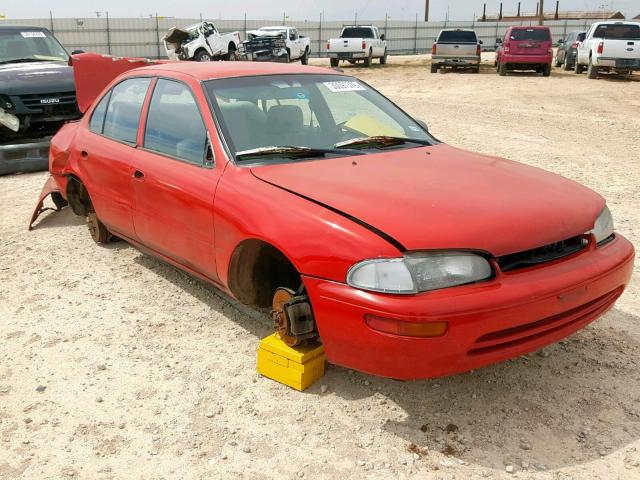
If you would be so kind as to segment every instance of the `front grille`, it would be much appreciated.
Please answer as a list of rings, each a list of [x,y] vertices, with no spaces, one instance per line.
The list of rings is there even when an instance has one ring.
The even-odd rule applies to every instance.
[[[624,290],[620,287],[587,303],[553,316],[537,321],[514,327],[486,334],[477,339],[467,354],[472,356],[487,354],[514,347],[523,346],[546,336],[551,336],[563,330],[567,334],[572,332],[566,330],[576,330],[592,321],[611,307]]]
[[[36,113],[42,113],[56,115],[68,115],[78,112],[77,108],[75,91],[69,92],[58,92],[38,94],[26,94],[18,96],[19,102],[29,111]]]
[[[510,271],[556,260],[573,254],[581,250],[587,246],[588,242],[585,236],[581,235],[565,240],[557,242],[533,249],[503,256],[496,258],[497,262],[503,272]]]

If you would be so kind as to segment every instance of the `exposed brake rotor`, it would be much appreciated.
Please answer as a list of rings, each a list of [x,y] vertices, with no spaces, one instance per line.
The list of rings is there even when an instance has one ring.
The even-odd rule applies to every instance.
[[[280,339],[284,341],[286,345],[293,347],[301,343],[301,340],[289,334],[291,330],[288,318],[284,310],[284,306],[290,302],[294,296],[296,292],[287,288],[281,287],[276,290],[273,298],[271,315],[273,320],[276,331]]]

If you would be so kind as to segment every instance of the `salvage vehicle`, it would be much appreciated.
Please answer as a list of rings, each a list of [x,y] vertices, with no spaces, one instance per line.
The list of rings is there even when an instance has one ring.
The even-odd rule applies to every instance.
[[[8,173],[47,170],[48,161],[49,139],[65,121],[80,118],[80,113],[76,105],[74,81],[72,68],[68,64],[68,53],[46,28],[26,26],[0,26],[0,175]]]
[[[582,31],[574,31],[569,33],[565,39],[560,40],[555,57],[555,66],[560,67],[564,65],[564,70],[568,71],[574,68],[578,45],[585,39],[586,32]]]
[[[310,38],[301,36],[296,28],[284,26],[269,26],[247,32],[249,39],[262,36],[281,36],[284,38],[286,51],[288,55],[288,61],[295,61],[299,60],[303,65],[307,65],[310,52]]]
[[[525,27],[521,26],[513,26],[508,28],[503,38],[497,38],[496,60],[495,64],[497,72],[502,76],[513,70],[533,70],[545,76],[550,76],[553,56],[552,40],[551,33],[548,27],[540,26]]]
[[[172,60],[193,60],[199,62],[217,60],[235,60],[240,40],[239,32],[220,33],[213,23],[206,21],[183,28],[172,27],[166,35],[162,38],[168,58]]]
[[[587,69],[588,78],[593,79],[597,78],[598,74],[604,72],[609,72],[621,74],[630,74],[634,71],[640,70],[640,24],[635,22],[597,22],[590,27],[583,41],[578,44],[575,66],[575,71],[578,75]]]
[[[247,40],[241,43],[238,52],[239,59],[245,61],[260,61],[289,63],[290,58],[284,37],[279,33],[263,34],[255,35],[247,31]]]
[[[38,203],[36,215],[48,193],[87,220],[92,238],[102,244],[115,236],[214,285],[246,304],[271,308],[274,327],[289,346],[320,338],[329,362],[377,375],[403,380],[454,374],[521,355],[558,341],[588,324],[612,307],[630,280],[634,257],[634,246],[615,230],[612,217],[603,197],[578,183],[524,164],[462,150],[437,141],[425,127],[367,84],[336,70],[289,64],[240,62],[211,64],[176,62],[146,65],[122,60],[124,72],[111,81],[117,62],[111,61],[106,71],[103,57],[84,54],[73,58],[83,119],[65,125],[52,140],[49,177]],[[98,92],[94,83],[102,75],[109,84]]]
[[[437,73],[439,68],[447,67],[456,69],[459,68],[471,69],[474,73],[479,73],[481,57],[481,46],[483,42],[477,38],[475,31],[468,29],[444,29],[439,34],[432,47],[432,54],[431,73]]]
[[[363,60],[365,67],[370,67],[374,58],[379,58],[381,66],[386,64],[388,55],[387,52],[387,46],[384,34],[380,34],[377,27],[369,25],[358,25],[356,26],[344,26],[338,39],[331,39],[326,43],[327,55],[330,59],[330,65],[334,68],[338,66],[341,60],[345,60],[352,64]]]

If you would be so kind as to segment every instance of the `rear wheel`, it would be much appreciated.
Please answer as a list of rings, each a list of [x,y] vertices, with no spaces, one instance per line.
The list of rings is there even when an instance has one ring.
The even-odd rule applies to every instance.
[[[228,48],[228,52],[226,58],[227,61],[236,61],[237,59],[237,54],[235,45],[231,44],[230,44]]]
[[[598,75],[598,69],[597,67],[593,65],[592,60],[590,57],[589,62],[587,69],[587,75],[589,79],[596,79]]]
[[[371,67],[372,63],[372,50],[370,49],[367,57],[365,57],[364,62],[364,66],[368,68]]]
[[[572,70],[574,66],[569,62],[569,57],[566,57],[563,65],[563,69],[566,71],[568,71]]]
[[[542,75],[546,77],[550,76],[551,72],[551,65],[549,64],[545,64],[542,69]]]
[[[432,64],[431,67],[431,68],[430,72],[432,73],[436,73],[438,72],[438,68],[437,65]]]
[[[336,58],[330,58],[330,64],[332,68],[338,67],[339,63],[339,60]]]
[[[104,225],[98,218],[95,212],[91,211],[87,216],[87,221],[88,229],[92,238],[96,243],[101,244],[108,243],[111,237],[110,233]]]
[[[508,65],[500,63],[499,66],[498,72],[500,76],[505,76],[507,73],[507,66]]]

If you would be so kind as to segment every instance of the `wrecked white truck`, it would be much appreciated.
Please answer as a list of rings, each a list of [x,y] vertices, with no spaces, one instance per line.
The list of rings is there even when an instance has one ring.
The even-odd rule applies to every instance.
[[[268,62],[274,62],[289,63],[290,57],[283,31],[268,31],[254,30],[247,32],[247,39],[241,43],[239,50],[239,59],[245,61]]]
[[[176,60],[210,61],[215,60],[236,60],[240,37],[239,32],[220,33],[213,23],[207,21],[181,28],[172,27],[162,39],[169,59]]]
[[[72,68],[68,64],[69,57],[66,51],[47,29],[39,27],[23,26],[0,26],[0,175],[17,172],[24,172],[46,170],[48,165],[49,139],[67,121],[79,118],[80,114],[76,102],[76,95]]]

